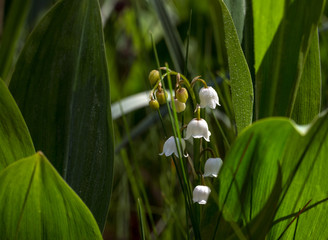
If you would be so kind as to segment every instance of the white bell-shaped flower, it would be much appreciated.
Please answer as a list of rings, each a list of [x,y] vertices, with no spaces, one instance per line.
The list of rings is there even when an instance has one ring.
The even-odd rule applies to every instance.
[[[217,177],[221,167],[222,167],[223,162],[221,158],[209,158],[206,162],[204,166],[204,172],[203,176],[206,177]]]
[[[179,113],[183,112],[185,110],[186,106],[186,104],[182,102],[181,102],[177,99],[175,98],[173,102],[174,102],[176,112]],[[171,104],[171,108],[173,109],[172,105],[172,101]]]
[[[211,191],[209,187],[203,185],[199,185],[195,187],[193,191],[193,202],[196,203],[196,202],[200,204],[206,204],[207,202],[207,200]]]
[[[208,129],[208,125],[206,121],[204,119],[200,119],[194,118],[189,123],[187,127],[185,140],[186,139],[189,139],[190,137],[197,138],[201,138],[203,137],[206,141],[210,142],[209,138],[211,134],[211,133]]]
[[[218,104],[220,107],[218,95],[217,93],[212,87],[208,86],[209,87],[204,87],[200,89],[199,93],[200,105],[201,108],[205,108],[207,106],[212,109],[215,109]]]
[[[170,156],[174,153],[176,157],[179,157],[178,152],[174,138],[174,136],[170,136],[172,137],[168,138],[164,144],[163,148],[163,152],[159,154],[161,155],[165,154],[166,157]],[[182,152],[183,151],[185,150],[185,143],[184,139],[181,139]],[[179,139],[177,138],[176,137],[177,143],[179,143]]]

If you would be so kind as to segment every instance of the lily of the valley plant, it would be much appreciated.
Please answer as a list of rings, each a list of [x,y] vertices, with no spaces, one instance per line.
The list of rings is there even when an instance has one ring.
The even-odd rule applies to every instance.
[[[201,117],[201,108],[209,107],[210,109],[214,109],[218,106],[220,106],[218,94],[211,86],[207,86],[206,82],[198,77],[195,77],[191,82],[184,76],[167,68],[161,68],[168,71],[162,76],[157,70],[152,70],[149,75],[149,81],[153,88],[150,94],[150,99],[149,104],[151,108],[158,109],[160,104],[166,104],[167,100],[162,98],[168,94],[163,94],[159,95],[158,92],[163,92],[163,82],[165,77],[170,76],[166,79],[170,80],[171,75],[176,75],[175,94],[171,103],[171,109],[176,111],[176,113],[182,113],[185,111],[189,95],[188,90],[192,98],[193,104],[195,104],[196,108],[194,113],[195,117],[191,119],[187,126],[183,126],[180,130],[180,136],[184,136],[184,130],[186,128],[185,137],[180,139],[177,137],[172,136],[167,139],[163,147],[163,152],[159,154],[168,157],[179,158],[178,149],[180,144],[183,153],[186,148],[186,144],[184,140],[203,139],[207,142],[210,142],[211,133],[209,130],[208,125],[205,119]],[[208,198],[211,192],[211,190],[205,183],[204,177],[217,177],[223,162],[220,158],[209,158],[203,166],[192,164],[200,161],[200,156],[194,156],[194,154],[188,154],[186,155],[182,155],[182,160],[189,164],[192,169],[195,176],[189,176],[192,181],[196,184],[192,194],[192,201],[201,205],[206,204]],[[198,94],[201,103],[196,103],[195,93],[193,89],[196,82],[200,82],[204,85],[200,90]],[[199,158],[192,161],[187,161],[186,158],[192,156],[195,158]],[[200,140],[198,144],[203,145]],[[154,105],[154,101],[159,104]],[[205,169],[202,174],[201,169]],[[172,103],[175,105],[173,109]],[[187,88],[183,87],[184,84]]]

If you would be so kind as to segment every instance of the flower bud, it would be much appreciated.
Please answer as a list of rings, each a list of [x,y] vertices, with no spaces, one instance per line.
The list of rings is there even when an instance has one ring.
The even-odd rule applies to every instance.
[[[158,99],[159,104],[165,104],[166,102],[167,94],[164,90],[160,89],[162,90],[157,90],[156,95],[157,101]]]
[[[176,97],[180,102],[185,103],[186,103],[186,102],[188,98],[188,92],[186,88],[179,88],[176,92]]]
[[[151,85],[152,86],[156,84],[159,79],[160,81],[160,75],[158,70],[152,70],[149,75],[149,81]]]
[[[155,99],[153,99],[149,101],[149,105],[151,109],[155,110],[159,109],[159,102]]]
[[[180,100],[174,99],[174,101],[173,101],[175,105],[175,109],[177,113],[183,112],[185,110],[186,106],[186,104],[179,101]],[[172,106],[172,101],[171,104]]]

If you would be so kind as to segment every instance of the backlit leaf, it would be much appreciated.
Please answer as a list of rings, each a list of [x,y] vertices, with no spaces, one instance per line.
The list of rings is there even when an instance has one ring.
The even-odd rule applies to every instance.
[[[0,239],[18,239],[33,240],[52,239],[56,240],[69,239],[102,239],[99,229],[95,220],[89,210],[77,195],[65,182],[52,166],[43,154],[39,152],[30,157],[18,161],[12,164],[0,173],[0,212],[1,216],[0,235]]]

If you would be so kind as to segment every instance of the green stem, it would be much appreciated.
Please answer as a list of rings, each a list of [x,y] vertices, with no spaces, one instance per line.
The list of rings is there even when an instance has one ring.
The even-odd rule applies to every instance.
[[[157,109],[158,114],[161,122],[162,126],[165,136],[166,139],[168,135],[167,134],[166,130],[162,116],[162,115],[159,109]]]
[[[230,145],[228,140],[221,126],[221,125],[215,116],[214,112],[213,111],[212,109],[212,114],[215,121],[220,131],[224,141],[227,147],[230,148]]]

